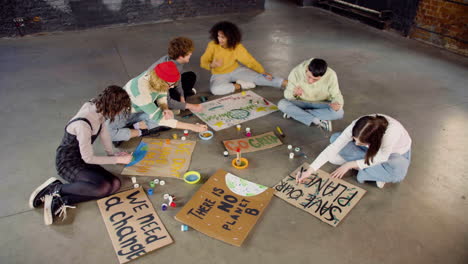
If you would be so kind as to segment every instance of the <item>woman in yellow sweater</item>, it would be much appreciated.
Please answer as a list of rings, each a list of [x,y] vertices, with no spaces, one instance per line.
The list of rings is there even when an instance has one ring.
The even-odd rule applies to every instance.
[[[253,88],[257,85],[266,86],[279,87],[285,88],[287,84],[287,80],[275,77],[265,71],[261,64],[253,57],[241,43],[241,33],[238,27],[232,23],[225,20],[214,25],[210,31],[210,36],[212,40],[209,42],[205,52],[201,58],[201,67],[211,71],[212,75],[210,81],[210,89],[213,94],[220,95],[231,93],[243,89],[249,89]],[[243,66],[239,65],[240,62]]]

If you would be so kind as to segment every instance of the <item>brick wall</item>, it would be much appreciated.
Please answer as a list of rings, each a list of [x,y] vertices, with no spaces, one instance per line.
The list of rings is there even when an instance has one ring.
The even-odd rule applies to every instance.
[[[420,4],[418,10],[410,36],[412,38],[441,47],[445,48],[458,53],[468,56],[468,4],[466,0],[420,0]]]
[[[0,37],[17,35],[21,33],[28,34],[46,31],[73,30],[120,23],[135,23],[200,16],[244,12],[264,9],[265,0],[0,0]],[[22,26],[18,30],[13,20],[18,17],[23,18]]]

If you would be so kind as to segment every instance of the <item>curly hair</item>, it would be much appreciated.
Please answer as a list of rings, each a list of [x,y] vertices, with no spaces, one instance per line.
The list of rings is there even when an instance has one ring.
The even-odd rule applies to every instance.
[[[115,85],[110,85],[100,94],[95,98],[90,101],[95,104],[97,113],[101,113],[104,117],[112,122],[117,115],[123,111],[124,115],[128,115],[130,111],[131,103],[130,97],[126,91],[122,87]]]
[[[365,164],[370,165],[381,146],[383,137],[389,124],[387,119],[383,116],[378,115],[374,116],[366,116],[362,117],[357,121],[353,127],[352,132],[352,136],[359,139],[359,141],[369,144],[369,147],[366,153],[365,160]]]
[[[181,56],[184,57],[194,50],[194,44],[192,40],[188,38],[184,37],[176,37],[170,41],[168,48],[168,53],[169,57],[173,60],[175,60]]]
[[[167,82],[160,78],[156,73],[154,69],[150,70],[149,71],[149,80],[150,88],[152,91],[159,92],[167,92],[170,88]]]
[[[218,32],[221,31],[226,36],[227,40],[227,47],[231,49],[233,49],[241,42],[242,36],[240,29],[234,24],[228,21],[222,21],[217,23],[213,26],[209,32],[210,32],[210,38],[217,44],[219,44],[218,37]]]

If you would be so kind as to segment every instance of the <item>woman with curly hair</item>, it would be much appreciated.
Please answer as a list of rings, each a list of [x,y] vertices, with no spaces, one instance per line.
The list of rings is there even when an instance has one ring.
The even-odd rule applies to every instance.
[[[103,168],[99,164],[128,164],[132,159],[132,155],[124,152],[114,153],[109,133],[104,124],[105,120],[112,120],[119,114],[127,114],[130,109],[130,99],[125,90],[118,86],[113,85],[108,87],[96,98],[84,104],[75,116],[66,125],[63,139],[56,152],[56,168],[59,175],[70,183],[65,183],[54,177],[50,178],[34,190],[30,197],[29,204],[31,208],[36,208],[44,204],[44,218],[46,226],[52,224],[56,215],[66,217],[66,209],[72,207],[71,205],[104,197],[117,192],[122,184],[118,178]],[[98,136],[99,136],[108,156],[95,156],[92,145]]]
[[[130,97],[132,114],[130,116],[120,115],[116,117],[114,121],[108,121],[108,124],[112,140],[118,144],[123,141],[127,141],[132,138],[151,134],[156,132],[173,128],[191,130],[197,132],[202,132],[207,130],[207,125],[184,123],[176,120],[172,111],[168,109],[167,93],[169,89],[174,87],[180,78],[179,72],[174,62],[169,61],[158,64],[152,69],[144,72],[138,76],[130,80],[124,87]]]
[[[226,94],[244,89],[248,89],[255,88],[256,85],[277,87],[278,88],[285,88],[287,84],[287,80],[275,77],[265,71],[262,65],[258,62],[254,58],[241,43],[242,36],[238,27],[232,23],[225,20],[214,25],[210,31],[210,36],[212,40],[209,42],[205,52],[201,58],[201,67],[211,71],[212,75],[210,81],[210,89],[213,94],[218,95]],[[245,66],[239,66],[240,63]]]
[[[333,134],[330,140],[331,144],[316,158],[307,171],[302,174],[298,174],[296,179],[301,182],[319,169],[324,164],[328,161],[333,164],[341,166],[330,174],[332,178],[342,178],[350,169],[354,169],[358,170],[357,179],[361,184],[365,181],[375,181],[379,188],[383,188],[386,182],[400,182],[405,178],[410,164],[411,150],[411,145],[412,141],[408,133],[401,123],[386,115],[376,114],[364,116],[354,121],[341,133],[337,133]]]

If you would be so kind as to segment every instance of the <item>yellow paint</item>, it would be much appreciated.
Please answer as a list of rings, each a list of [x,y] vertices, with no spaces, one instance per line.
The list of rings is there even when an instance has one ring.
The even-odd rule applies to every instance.
[[[225,123],[223,121],[219,121],[213,125],[220,127],[222,127]]]
[[[266,111],[266,108],[264,107],[258,107],[257,109],[256,107],[256,112],[265,111]]]

